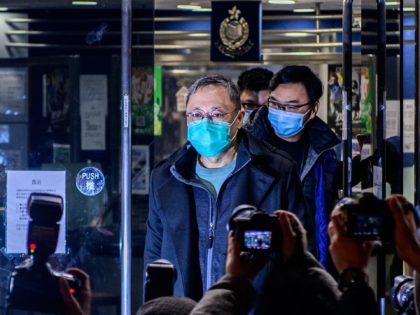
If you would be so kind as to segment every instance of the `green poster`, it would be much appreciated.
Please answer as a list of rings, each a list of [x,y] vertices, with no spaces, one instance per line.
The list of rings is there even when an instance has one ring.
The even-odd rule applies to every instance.
[[[151,67],[133,67],[132,70],[132,131],[134,136],[139,135],[154,135],[154,98],[153,96],[154,92],[153,85],[154,81],[153,77],[154,73],[153,74],[154,69]]]
[[[361,113],[361,134],[371,134],[372,130],[372,108],[374,104],[374,88],[373,65],[366,65],[361,67],[360,93]]]
[[[162,66],[155,66],[154,69],[154,135],[157,136],[161,136],[162,134]]]

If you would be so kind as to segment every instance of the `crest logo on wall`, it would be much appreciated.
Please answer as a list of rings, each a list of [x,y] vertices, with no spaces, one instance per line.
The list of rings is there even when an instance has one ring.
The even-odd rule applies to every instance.
[[[216,1],[212,3],[212,50],[211,52],[213,61],[252,60],[260,60],[260,49],[261,45],[260,41],[261,25],[261,3],[258,1]]]
[[[228,10],[229,16],[224,19],[220,26],[219,37],[220,35],[220,40],[215,43],[220,52],[227,56],[232,57],[241,56],[248,52],[255,45],[249,38],[249,25],[245,18],[240,16],[242,12],[235,6],[230,10]]]

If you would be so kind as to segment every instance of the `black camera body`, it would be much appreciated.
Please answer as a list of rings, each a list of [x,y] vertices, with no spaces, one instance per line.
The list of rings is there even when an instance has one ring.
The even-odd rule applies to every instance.
[[[367,240],[380,240],[386,242],[393,242],[393,235],[394,227],[392,214],[386,202],[376,197],[372,194],[365,194],[358,200],[358,204],[354,204],[352,198],[347,198],[340,201],[343,213],[343,217],[346,225],[346,236],[356,238]]]
[[[22,264],[16,267],[11,276],[10,283],[10,291],[8,299],[8,309],[53,313],[62,313],[64,309],[63,299],[60,293],[58,279],[63,278],[68,281],[71,293],[76,296],[80,294],[81,290],[81,285],[80,280],[75,277],[71,274],[63,272],[59,272],[52,270],[48,263],[44,267],[34,264],[33,259],[28,259]]]
[[[281,229],[278,221],[277,216],[268,214],[252,205],[240,205],[234,209],[233,213],[229,221],[229,230],[233,231],[235,239],[237,239],[240,243],[242,253],[246,253],[252,255],[267,255],[279,249],[281,236]]]
[[[146,279],[144,287],[144,301],[146,302],[153,299],[164,296],[172,296],[175,282],[177,274],[176,273],[176,269],[174,265],[168,261],[164,259],[160,259],[151,263],[146,266]]]
[[[68,273],[53,270],[48,262],[48,258],[55,252],[58,240],[59,231],[60,227],[59,222],[63,213],[63,201],[61,196],[48,194],[32,193],[28,200],[28,210],[30,217],[27,240],[27,249],[30,257],[20,265],[16,267],[11,276],[9,288],[8,303],[8,308],[10,309],[57,313],[63,312],[64,304],[59,288],[58,279],[63,278],[68,281],[70,288],[70,293],[76,295],[80,294],[81,290],[81,284],[79,279]]]

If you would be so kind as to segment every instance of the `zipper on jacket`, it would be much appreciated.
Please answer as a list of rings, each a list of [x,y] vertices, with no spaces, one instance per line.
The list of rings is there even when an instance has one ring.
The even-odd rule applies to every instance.
[[[212,283],[212,271],[213,249],[213,245],[215,230],[215,217],[216,217],[213,210],[213,206],[212,197],[210,193],[209,195],[210,199],[209,228],[208,246],[207,253],[207,257],[206,278],[206,282],[205,291],[206,291],[211,287]]]
[[[213,222],[210,222],[209,234],[208,243],[208,249],[212,248],[213,246],[214,234],[215,234]]]

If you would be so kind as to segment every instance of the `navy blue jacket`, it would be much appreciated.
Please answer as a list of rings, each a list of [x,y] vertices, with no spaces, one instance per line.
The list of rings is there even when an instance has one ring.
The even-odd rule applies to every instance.
[[[316,117],[305,126],[305,134],[307,147],[305,148],[306,154],[299,173],[302,184],[312,223],[315,227],[315,239],[307,238],[310,244],[311,250],[321,262],[325,266],[327,262],[328,252],[328,245],[327,226],[334,202],[338,197],[338,166],[336,154],[333,148],[341,143],[339,139],[331,129],[319,118]],[[256,138],[261,140],[274,147],[277,147],[278,139],[267,117],[268,113],[268,107],[264,106],[251,114],[249,122],[245,127],[246,131]]]
[[[222,186],[216,200],[203,184],[197,179],[194,173],[197,159],[197,151],[188,143],[153,170],[151,177],[149,203],[149,212],[144,259],[145,265],[159,258],[167,259],[175,265],[178,274],[174,290],[175,295],[189,297],[199,301],[203,293],[224,274],[227,245],[227,224],[233,209],[240,204],[248,204],[260,207],[270,213],[279,209],[289,210],[297,215],[305,226],[308,221],[308,215],[295,163],[287,157],[269,150],[265,146],[242,133],[238,134],[240,140],[235,169]],[[268,269],[259,275],[255,281],[257,292],[261,290],[268,275]]]

